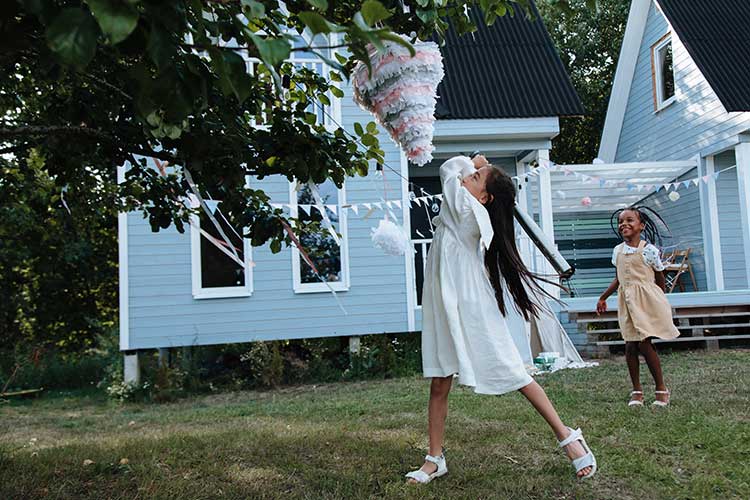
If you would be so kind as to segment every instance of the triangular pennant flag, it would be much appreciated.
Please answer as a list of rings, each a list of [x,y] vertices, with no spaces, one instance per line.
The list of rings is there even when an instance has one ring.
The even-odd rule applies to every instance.
[[[416,205],[421,206],[422,201],[421,198],[417,197],[412,200]]]
[[[402,205],[400,200],[395,200],[393,203],[400,209],[402,208]]]
[[[687,180],[682,182],[683,187],[688,188],[690,184],[690,180]]]
[[[366,209],[371,210],[372,205],[370,204],[372,203],[364,203],[362,204]]]
[[[605,187],[607,183],[607,181],[603,179],[599,179],[599,186],[601,187]]]
[[[663,185],[664,189],[667,191],[669,190],[671,185],[668,183]]]
[[[713,174],[714,179],[718,179],[720,174],[720,172],[717,172]]]
[[[658,193],[658,192],[664,187],[660,185],[656,187],[656,191],[654,191]]]
[[[700,182],[700,178],[695,178],[690,181],[696,186],[698,186],[699,182]]]
[[[355,204],[354,204],[349,208],[357,215],[358,215],[359,209],[359,205]]]
[[[390,201],[385,202],[386,205],[389,209],[393,207],[393,201],[388,200]]]
[[[709,181],[709,175],[704,175],[702,178],[703,182],[707,184]]]
[[[211,212],[211,213],[215,213],[220,202],[221,201],[213,200],[205,200],[204,198],[204,202]]]
[[[382,204],[381,202],[377,202],[372,204],[379,209],[383,210],[382,209]]]
[[[439,194],[438,196],[437,194],[437,198],[442,201],[443,199],[443,194]]]
[[[326,209],[330,211],[335,215],[337,215],[338,211],[338,209],[337,205],[325,205]]]
[[[307,215],[310,215],[311,211],[311,205],[307,204],[302,204],[298,205],[298,208]]]

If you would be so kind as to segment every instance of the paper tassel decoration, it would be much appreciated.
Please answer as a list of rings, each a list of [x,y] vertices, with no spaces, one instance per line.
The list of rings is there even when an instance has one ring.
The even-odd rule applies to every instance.
[[[403,256],[411,245],[408,235],[404,229],[386,218],[381,220],[377,228],[373,228],[371,237],[374,245],[384,251],[387,255],[398,256]]]
[[[592,201],[590,197],[587,196],[581,199],[581,204],[584,206],[588,207],[592,205]]]
[[[373,48],[370,52],[372,75],[366,65],[360,62],[354,71],[353,78],[354,101],[360,106],[373,114],[376,120],[402,149],[412,163],[421,166],[432,160],[434,123],[435,119],[434,115],[437,96],[437,88],[444,75],[442,59],[438,46],[433,42],[424,42],[418,41],[413,45],[417,53],[412,57],[407,48],[395,42],[385,42],[383,50],[377,51]]]
[[[673,202],[675,202],[679,200],[681,196],[680,196],[679,192],[675,191],[673,191],[668,194],[668,198]]]

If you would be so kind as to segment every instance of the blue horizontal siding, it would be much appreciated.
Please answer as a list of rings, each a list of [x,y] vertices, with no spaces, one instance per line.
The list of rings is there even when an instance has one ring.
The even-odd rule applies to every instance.
[[[404,257],[388,256],[372,245],[370,233],[384,213],[379,210],[364,220],[365,210],[358,214],[348,211],[348,227],[350,290],[336,293],[348,314],[342,312],[330,292],[298,294],[293,292],[292,251],[288,247],[274,255],[267,246],[252,249],[252,259],[256,264],[253,273],[253,293],[251,297],[204,299],[193,299],[192,294],[190,229],[181,234],[173,228],[154,234],[139,212],[128,215],[130,349],[168,346],[216,344],[285,338],[306,338],[339,335],[356,335],[407,331],[406,269]],[[351,178],[346,181],[346,202],[355,203],[382,201],[384,183],[372,168],[369,176]],[[289,203],[289,188],[286,178],[275,176],[252,182],[254,187],[263,188],[274,203]],[[346,95],[342,102],[342,119],[344,127],[351,131],[355,120],[365,124],[372,119],[352,102],[350,88],[344,87]],[[400,153],[385,132],[381,130],[379,137],[389,166],[400,171]],[[386,171],[389,200],[401,200],[401,183],[397,173]],[[401,220],[403,211],[393,208]]]
[[[616,155],[616,162],[680,159],[688,159],[713,145],[750,128],[750,113],[727,113],[708,83],[692,60],[683,44],[673,34],[673,50],[675,75],[676,101],[661,111],[654,113],[651,67],[651,47],[669,31],[669,26],[661,13],[652,2],[636,66]]]

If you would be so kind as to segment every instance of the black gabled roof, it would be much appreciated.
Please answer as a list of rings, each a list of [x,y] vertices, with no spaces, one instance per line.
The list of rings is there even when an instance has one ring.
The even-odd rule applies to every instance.
[[[739,111],[750,111],[750,0],[658,0],[665,15],[710,85],[728,112]]]
[[[480,9],[474,9],[470,14],[478,29],[475,33],[458,36],[452,28],[448,31],[445,44],[441,49],[444,58],[445,76],[438,89],[439,98],[436,109],[437,119],[464,119],[509,118],[583,115],[584,109],[535,5],[531,2],[535,18],[529,20],[520,7],[515,5],[516,14],[499,17],[492,26],[486,26]]]

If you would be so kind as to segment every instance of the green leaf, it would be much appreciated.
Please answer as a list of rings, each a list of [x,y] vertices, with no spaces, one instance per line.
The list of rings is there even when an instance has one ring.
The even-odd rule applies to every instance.
[[[67,8],[62,10],[47,29],[46,36],[49,47],[60,59],[63,63],[81,68],[86,66],[91,61],[95,55],[99,30],[95,20],[89,12],[79,8]]]
[[[309,4],[318,9],[322,11],[326,11],[328,8],[328,4],[327,0],[307,0]]]
[[[262,19],[266,17],[265,6],[261,3],[257,1],[251,0],[241,0],[241,3],[246,13],[249,13],[251,18],[256,19]]]
[[[306,112],[305,115],[304,120],[307,124],[311,125],[315,125],[317,121],[317,115],[313,113]]]
[[[336,97],[340,99],[344,97],[344,92],[340,89],[338,87],[332,86],[330,88],[330,92]]]
[[[309,11],[298,13],[298,16],[303,23],[309,28],[313,35],[316,35],[322,33],[329,33],[333,30],[330,24],[323,16],[315,12]]]
[[[412,58],[416,53],[416,52],[412,44],[407,40],[396,34],[386,30],[383,30],[377,34],[380,38],[397,43],[403,46],[408,49]]]
[[[393,14],[385,8],[378,0],[366,0],[362,6],[361,11],[366,23],[371,26],[390,17]]]
[[[361,141],[365,146],[370,147],[377,147],[379,144],[377,138],[373,135],[369,134],[365,134],[361,137]]]
[[[175,52],[175,48],[170,39],[167,31],[157,24],[153,24],[150,31],[146,49],[149,56],[160,71],[171,63],[172,56]]]
[[[338,52],[334,52],[334,55],[337,60],[343,65],[347,63],[348,61],[348,59],[344,56]]]
[[[371,121],[367,124],[366,128],[368,133],[371,134],[376,135],[378,132],[376,123]]]
[[[134,6],[118,0],[86,0],[103,33],[108,37],[112,44],[117,44],[129,36],[136,27],[139,17],[138,11]]]
[[[364,133],[364,131],[362,125],[358,122],[354,122],[354,128],[355,132],[358,136],[362,136]]]
[[[260,57],[267,66],[271,67],[275,67],[279,65],[289,57],[291,46],[287,40],[282,38],[275,38],[265,39],[249,31],[245,31],[251,39],[258,50]]]
[[[427,24],[435,21],[438,17],[437,11],[433,9],[431,10],[417,9],[417,15],[422,22]]]
[[[327,106],[330,106],[331,104],[330,99],[324,94],[319,94],[321,95],[317,96],[318,100],[323,104]]]
[[[343,80],[340,75],[337,71],[329,71],[329,78],[331,81],[339,83],[343,81]]]

